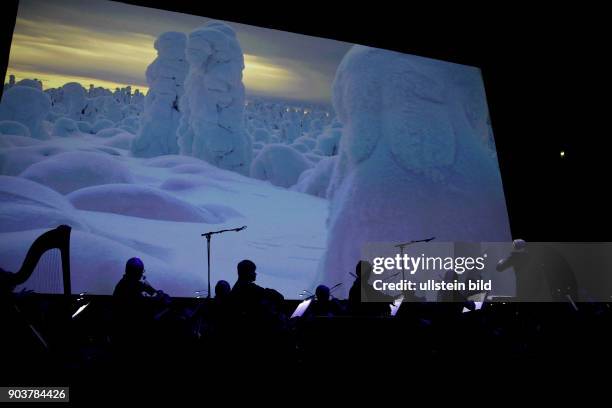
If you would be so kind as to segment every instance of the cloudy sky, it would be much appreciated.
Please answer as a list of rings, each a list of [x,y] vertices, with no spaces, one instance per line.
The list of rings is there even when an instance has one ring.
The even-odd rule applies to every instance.
[[[158,35],[166,31],[179,31],[187,33],[207,22],[207,18],[101,0],[84,1],[76,0],[21,0],[11,48],[7,75],[14,74],[17,79],[37,78],[43,81],[44,88],[56,87],[72,81],[80,82],[87,87],[90,83],[111,88],[128,85],[146,91],[145,69],[157,56],[152,44]],[[337,66],[351,44],[261,28],[229,22],[236,32],[245,56],[244,82],[248,93],[317,102],[329,102],[332,83]]]

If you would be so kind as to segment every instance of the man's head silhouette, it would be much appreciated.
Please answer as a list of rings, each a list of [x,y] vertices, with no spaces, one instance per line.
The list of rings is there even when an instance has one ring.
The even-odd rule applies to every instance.
[[[136,257],[134,257],[129,259],[126,263],[125,270],[125,276],[130,279],[136,280],[140,280],[144,273],[144,265],[141,259]]]
[[[371,275],[373,268],[371,263],[367,261],[359,261],[356,266],[355,273],[358,277],[367,282],[369,279]]]
[[[239,262],[237,266],[238,278],[240,281],[249,282],[254,282],[256,279],[256,265],[252,261],[248,260],[244,260]]]
[[[316,289],[315,291],[316,299],[323,302],[329,301],[330,297],[330,288],[324,285],[319,285]]]

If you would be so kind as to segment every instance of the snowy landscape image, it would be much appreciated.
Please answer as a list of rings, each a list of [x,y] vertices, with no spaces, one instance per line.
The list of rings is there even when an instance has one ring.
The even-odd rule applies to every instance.
[[[373,242],[400,242],[436,237],[436,241],[511,241],[507,211],[481,72],[474,67],[341,42],[109,1],[20,0],[0,109],[0,268],[17,271],[31,243],[43,232],[64,223],[71,226],[72,293],[110,294],[123,273],[126,260],[137,255],[144,262],[148,282],[172,296],[195,296],[207,287],[205,232],[247,226],[245,230],[212,236],[211,285],[220,279],[235,283],[237,262],[249,258],[257,264],[257,284],[278,290],[290,300],[322,283],[331,286],[342,283],[334,295],[346,298],[363,245]]]

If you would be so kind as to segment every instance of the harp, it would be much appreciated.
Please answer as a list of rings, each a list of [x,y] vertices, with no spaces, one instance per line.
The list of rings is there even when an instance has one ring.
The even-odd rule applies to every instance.
[[[47,288],[53,287],[67,298],[71,296],[70,263],[70,241],[71,227],[66,225],[61,225],[56,228],[46,232],[41,235],[33,242],[26,255],[21,267],[12,277],[13,286],[41,287],[43,292]],[[59,252],[61,260],[61,279],[57,279],[53,274],[51,274],[40,265],[42,259],[49,258],[54,262],[57,257],[57,252]]]
[[[11,290],[17,287],[21,287],[25,289],[36,289],[35,292],[60,294],[59,308],[61,316],[71,316],[66,312],[69,312],[71,291],[69,252],[71,227],[66,225],[61,225],[56,228],[48,231],[36,238],[30,247],[19,270],[13,274],[3,270],[3,290]],[[49,350],[49,345],[42,334],[34,326],[27,313],[22,313],[16,302],[11,302],[11,308],[19,320],[28,327],[44,350]],[[61,260],[61,268],[57,267],[58,252]],[[52,324],[62,323],[67,318],[61,318],[59,322],[54,320]],[[49,266],[56,267],[51,271]],[[46,323],[51,323],[47,317]],[[57,270],[62,269],[60,274]]]

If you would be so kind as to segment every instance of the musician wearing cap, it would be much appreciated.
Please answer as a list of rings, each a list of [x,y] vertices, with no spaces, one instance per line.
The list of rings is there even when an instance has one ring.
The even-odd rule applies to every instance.
[[[115,288],[113,295],[114,299],[127,300],[125,301],[140,299],[146,294],[150,296],[157,295],[160,291],[155,290],[144,278],[144,265],[141,259],[135,257],[128,260],[125,267],[125,273],[122,278],[118,283]]]
[[[141,348],[143,344],[148,342],[154,326],[155,318],[159,304],[159,300],[164,300],[165,294],[153,288],[145,279],[144,273],[145,269],[142,260],[138,258],[130,258],[125,265],[125,272],[122,278],[117,284],[113,293],[113,312],[114,318],[113,343],[118,347],[118,351],[121,355],[120,359],[127,361],[132,358],[137,358],[141,354],[134,351]]]

